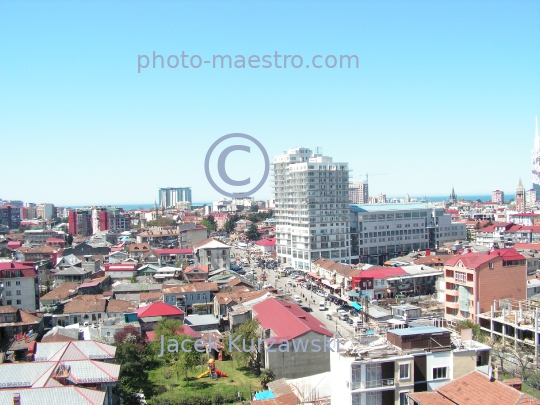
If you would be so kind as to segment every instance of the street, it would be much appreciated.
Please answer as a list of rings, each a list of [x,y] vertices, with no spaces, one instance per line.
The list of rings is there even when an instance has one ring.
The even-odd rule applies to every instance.
[[[296,302],[291,298],[296,295],[302,298],[301,306],[313,309],[310,313],[324,325],[333,333],[337,331],[343,337],[350,338],[354,337],[354,328],[338,318],[336,311],[339,306],[326,300],[326,311],[319,310],[319,303],[325,301],[324,297],[312,293],[312,291],[302,287],[290,277],[278,276],[278,269],[262,269],[257,266],[255,260],[249,259],[250,263],[249,267],[245,266],[242,268],[248,272],[251,267],[255,270],[255,277],[254,284],[258,289],[267,284],[271,285],[276,288],[280,292],[286,293],[295,304]],[[231,252],[235,257],[245,258],[247,251],[239,248],[231,247]],[[263,273],[267,276],[266,281],[260,281],[260,277]],[[333,317],[330,321],[327,317],[328,313]],[[293,286],[287,285],[288,280],[292,282]],[[231,259],[232,263],[236,259]]]

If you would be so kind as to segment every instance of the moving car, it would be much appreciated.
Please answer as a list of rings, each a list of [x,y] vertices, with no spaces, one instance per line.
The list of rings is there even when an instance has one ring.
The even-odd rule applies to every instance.
[[[321,311],[325,311],[327,309],[324,301],[321,301],[319,304],[319,310]]]
[[[294,298],[293,299],[298,303],[301,303],[302,302],[302,298],[300,296],[296,295],[292,297]]]

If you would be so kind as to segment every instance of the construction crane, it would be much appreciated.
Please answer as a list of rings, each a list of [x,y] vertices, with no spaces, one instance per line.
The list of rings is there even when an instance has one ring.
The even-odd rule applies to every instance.
[[[368,182],[368,178],[370,174],[372,176],[389,175],[389,173],[370,173],[372,174],[366,173],[366,182]]]

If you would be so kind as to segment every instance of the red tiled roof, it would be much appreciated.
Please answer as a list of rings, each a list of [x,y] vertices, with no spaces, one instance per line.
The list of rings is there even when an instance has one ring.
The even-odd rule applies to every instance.
[[[276,244],[276,238],[266,238],[254,242],[254,244],[262,246],[275,246]]]
[[[408,273],[400,267],[390,267],[386,268],[381,268],[372,270],[368,269],[363,271],[359,274],[359,277],[369,277],[375,279],[385,279],[391,277],[395,277],[401,275],[407,275]]]
[[[156,302],[146,306],[142,307],[136,310],[139,318],[151,317],[166,316],[175,316],[184,315],[184,312],[178,308],[168,304],[161,302]]]
[[[453,403],[462,405],[485,404],[512,404],[525,403],[533,405],[540,405],[540,400],[529,396],[497,380],[491,381],[486,374],[476,371],[474,371],[437,389],[437,392]],[[411,397],[415,398],[416,393],[411,393]],[[422,402],[422,404],[431,404],[431,402]],[[526,397],[527,401],[523,401]]]
[[[190,248],[185,248],[183,249],[154,249],[154,253],[161,256],[162,255],[167,255],[188,254],[192,254],[194,249]]]
[[[508,249],[499,249],[491,251],[487,253],[482,253],[476,252],[472,253],[468,253],[461,255],[457,255],[451,258],[445,262],[445,265],[455,266],[460,260],[466,268],[477,268],[482,265],[491,261],[498,257],[502,257],[503,261],[520,260],[525,260],[525,257],[520,254],[513,248]]]
[[[513,248],[520,250],[536,250],[540,251],[540,243],[517,243],[513,245]]]
[[[301,336],[311,331],[331,337],[332,334],[323,323],[313,316],[301,309],[299,305],[292,303],[288,303],[274,298],[270,298],[256,305],[252,308],[257,314],[256,318],[264,329],[271,329],[276,336],[282,339],[291,340]]]
[[[189,266],[184,269],[184,273],[189,273],[194,270],[198,270],[205,273],[209,273],[207,272],[209,271],[208,266]]]

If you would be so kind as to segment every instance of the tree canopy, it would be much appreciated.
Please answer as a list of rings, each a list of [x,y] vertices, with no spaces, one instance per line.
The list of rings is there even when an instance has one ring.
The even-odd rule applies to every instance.
[[[147,222],[147,226],[151,226],[149,227],[156,226],[160,227],[169,226],[175,226],[178,224],[177,223],[174,219],[166,217],[160,217],[155,220],[152,220]]]
[[[255,241],[260,239],[260,234],[257,227],[255,223],[252,222],[248,229],[245,233],[246,237],[251,241]]]

